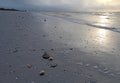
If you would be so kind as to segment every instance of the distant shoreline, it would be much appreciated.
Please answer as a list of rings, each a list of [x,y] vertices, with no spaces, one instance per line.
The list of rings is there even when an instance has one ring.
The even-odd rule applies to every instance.
[[[4,10],[9,11],[7,10],[12,11],[19,11],[19,10],[12,8],[11,9],[5,8],[0,8],[0,10]]]
[[[25,10],[20,10],[12,8],[0,8],[1,11],[27,11]]]

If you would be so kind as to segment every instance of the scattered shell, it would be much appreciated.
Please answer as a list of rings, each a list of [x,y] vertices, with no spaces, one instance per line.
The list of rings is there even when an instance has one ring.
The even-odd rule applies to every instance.
[[[40,77],[41,76],[45,75],[45,71],[43,70],[39,72]]]
[[[53,68],[57,67],[59,65],[55,63],[53,63],[53,65],[52,63],[50,67]]]
[[[31,69],[33,65],[31,64],[27,64],[27,66],[30,70]]]
[[[49,57],[51,56],[46,53],[48,52],[44,52],[44,55],[43,53],[42,58],[47,59],[51,58]]]
[[[55,59],[53,57],[49,57],[49,60],[52,61]]]

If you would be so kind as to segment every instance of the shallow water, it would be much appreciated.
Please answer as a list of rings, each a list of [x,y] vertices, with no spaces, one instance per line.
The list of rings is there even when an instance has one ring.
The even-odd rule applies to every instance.
[[[86,25],[97,28],[105,29],[113,31],[118,32],[120,33],[120,18],[119,20],[120,16],[120,13],[110,12],[76,12],[70,13],[64,12],[60,12],[54,13],[56,12],[52,13],[54,12],[50,12],[45,14],[49,15],[63,19],[71,22],[81,24]]]

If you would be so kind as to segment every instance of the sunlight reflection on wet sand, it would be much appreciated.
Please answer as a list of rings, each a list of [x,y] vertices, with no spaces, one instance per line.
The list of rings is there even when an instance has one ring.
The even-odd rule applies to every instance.
[[[100,17],[99,21],[101,26],[105,26],[104,27],[108,25],[109,21],[107,18],[109,17],[107,16],[100,16],[99,19]]]
[[[98,34],[98,38],[97,39],[99,40],[97,40],[101,45],[104,41],[104,43],[107,42],[107,35],[106,37],[107,31],[103,29],[99,29],[96,35]]]
[[[98,37],[96,39],[97,43],[98,43],[104,46],[106,46],[107,43],[110,42],[109,37],[108,39],[107,35],[110,35],[109,31],[108,31],[104,29],[97,29],[94,34],[95,35]],[[99,16],[98,21],[99,24],[98,25],[103,27],[107,27],[111,25],[109,25],[110,21],[108,18],[110,17],[106,14],[105,15]]]

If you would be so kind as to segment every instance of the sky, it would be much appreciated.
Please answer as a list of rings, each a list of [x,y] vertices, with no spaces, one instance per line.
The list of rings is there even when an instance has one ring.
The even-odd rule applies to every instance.
[[[32,10],[46,10],[61,11],[84,11],[99,10],[119,10],[120,8],[120,0],[0,0],[0,7],[11,8],[23,9]]]

